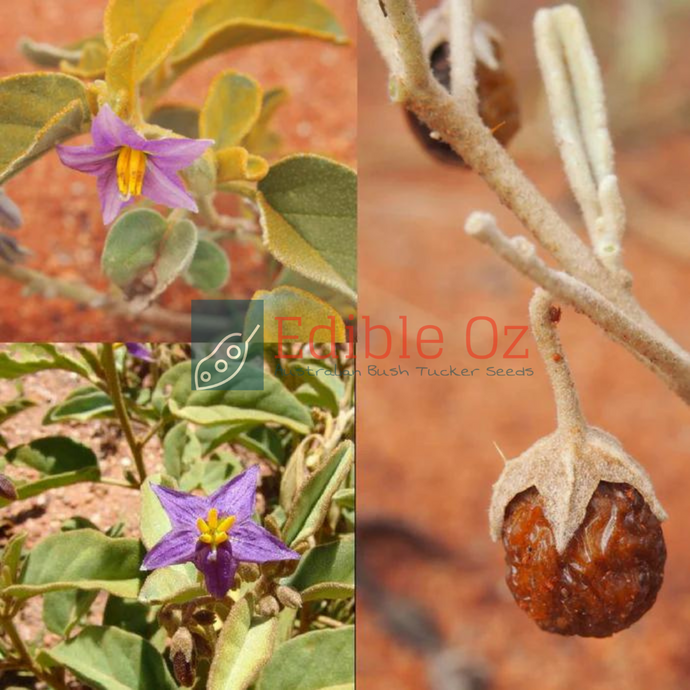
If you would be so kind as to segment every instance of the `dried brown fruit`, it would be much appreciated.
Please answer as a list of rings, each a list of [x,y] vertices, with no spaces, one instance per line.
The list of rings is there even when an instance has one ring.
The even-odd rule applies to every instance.
[[[600,482],[589,503],[584,518],[561,555],[557,551],[552,527],[544,514],[542,498],[534,487],[515,496],[506,508],[502,534],[507,566],[506,581],[517,603],[542,629],[560,634],[593,637],[607,637],[630,626],[651,608],[662,585],[666,551],[660,522],[639,492],[628,484]]]
[[[499,41],[492,37],[490,42],[496,63],[494,66],[487,65],[481,58],[477,59],[475,71],[479,104],[479,113],[484,123],[493,130],[494,137],[505,147],[519,129],[520,121],[515,84],[512,78],[506,71],[501,59],[501,49]],[[433,137],[431,130],[412,113],[406,110],[408,122],[417,139],[430,154],[442,162],[467,167],[465,161],[446,143]],[[444,41],[436,46],[431,53],[430,62],[434,76],[446,89],[450,91],[451,78],[450,47],[448,42]]]

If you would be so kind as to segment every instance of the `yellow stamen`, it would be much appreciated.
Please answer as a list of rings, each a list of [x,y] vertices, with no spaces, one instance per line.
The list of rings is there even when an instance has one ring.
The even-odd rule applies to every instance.
[[[218,513],[217,509],[213,508],[209,510],[207,521],[209,526],[212,531],[216,530],[218,526]]]
[[[118,188],[123,199],[128,200],[133,196],[139,196],[142,192],[144,178],[146,170],[147,156],[144,152],[124,146],[120,149],[117,162],[117,172]]]
[[[210,545],[214,552],[217,546],[229,540],[228,532],[232,527],[236,520],[235,516],[227,516],[219,521],[218,510],[212,507],[208,513],[206,519],[199,517],[196,522],[199,533],[199,541]]]

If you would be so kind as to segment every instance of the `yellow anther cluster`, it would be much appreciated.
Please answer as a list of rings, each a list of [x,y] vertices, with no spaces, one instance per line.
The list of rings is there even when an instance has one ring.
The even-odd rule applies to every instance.
[[[199,531],[199,540],[215,548],[229,539],[227,532],[231,529],[236,520],[235,516],[228,516],[219,522],[217,509],[213,508],[209,510],[206,520],[202,518],[197,519],[197,527]]]
[[[121,195],[125,200],[129,200],[133,196],[141,195],[146,169],[147,154],[141,151],[124,146],[120,149],[117,162],[117,174],[118,188]]]

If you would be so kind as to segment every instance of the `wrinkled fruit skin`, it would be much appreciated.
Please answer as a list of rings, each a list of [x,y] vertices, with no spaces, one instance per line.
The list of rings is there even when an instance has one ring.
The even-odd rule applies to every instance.
[[[551,528],[543,513],[542,499],[534,487],[517,495],[506,508],[503,530],[503,542],[506,554],[507,584],[518,605],[544,630],[561,634],[589,637],[607,637],[630,626],[651,608],[662,585],[666,550],[660,523],[640,494],[630,485],[601,482],[589,503],[585,518],[562,555],[557,554]]]
[[[519,108],[516,98],[516,88],[513,80],[505,71],[502,66],[497,70],[492,70],[477,59],[475,71],[479,104],[479,113],[484,123],[491,128],[497,128],[493,135],[503,146],[507,145],[520,127]],[[412,113],[406,110],[408,122],[417,139],[433,157],[445,163],[464,167],[468,167],[465,162],[447,143],[431,138],[431,130]],[[446,42],[436,47],[431,56],[432,72],[441,85],[450,91],[450,45]],[[494,50],[500,62],[500,46],[494,42]]]

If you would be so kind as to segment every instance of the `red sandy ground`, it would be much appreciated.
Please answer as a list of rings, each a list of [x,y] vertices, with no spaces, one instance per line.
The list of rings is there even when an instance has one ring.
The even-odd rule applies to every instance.
[[[671,517],[663,527],[668,549],[665,582],[654,608],[630,629],[606,640],[564,638],[542,632],[516,607],[504,583],[503,549],[488,537],[487,510],[492,485],[503,467],[494,442],[511,458],[555,427],[555,413],[548,382],[531,337],[526,336],[517,351],[529,348],[529,359],[509,362],[500,358],[510,339],[502,335],[504,325],[527,324],[527,307],[533,285],[461,230],[472,209],[494,212],[506,233],[526,233],[472,172],[444,168],[424,157],[407,131],[401,113],[386,100],[385,73],[368,38],[362,37],[360,51],[360,312],[392,328],[396,340],[391,358],[377,366],[487,367],[530,366],[536,373],[530,378],[375,378],[363,374],[358,390],[358,517],[393,516],[429,533],[478,563],[476,570],[434,564],[382,547],[373,559],[390,587],[422,602],[437,614],[448,638],[490,669],[494,690],[648,690],[675,690],[690,687],[690,566],[688,502],[690,425],[687,407],[631,356],[609,341],[588,319],[565,308],[559,329],[588,420],[614,434],[650,472],[658,495]],[[690,217],[686,182],[690,173],[690,142],[686,137],[641,132],[634,143],[619,146],[618,163],[624,194],[641,196],[665,209],[652,228],[642,227],[636,214],[631,214],[624,261],[635,277],[635,292],[645,308],[681,343],[690,344],[687,304],[690,281],[687,248],[687,222],[674,227],[664,242],[654,234],[670,216]],[[382,633],[367,605],[358,616],[358,690],[420,690],[427,687],[425,663]],[[581,225],[553,151],[550,132],[544,129],[534,141],[543,142],[537,156],[520,155],[520,164],[572,224]],[[508,49],[517,51],[517,72],[534,83],[536,67],[529,40],[533,2],[502,5],[497,23],[508,37]],[[430,363],[417,357],[400,361],[399,315],[409,316],[408,349],[413,353],[417,328],[430,323],[442,328],[445,338],[443,358]],[[499,326],[499,354],[488,360],[472,360],[467,353],[464,330],[472,316],[490,315]],[[491,348],[484,329],[478,328],[472,346],[480,353]],[[688,84],[688,69],[668,73],[670,84]]]
[[[285,137],[284,152],[308,151],[330,156],[354,165],[356,130],[356,8],[352,0],[326,0],[353,39],[353,44],[345,48],[312,41],[281,41],[229,52],[194,68],[173,89],[166,100],[201,103],[212,78],[221,70],[232,68],[254,75],[265,87],[286,85],[293,96],[277,118],[277,127]],[[27,265],[63,279],[84,280],[104,290],[107,286],[100,272],[100,256],[106,232],[101,222],[95,184],[91,178],[63,167],[53,152],[6,185],[8,193],[22,208],[26,225],[16,234],[19,241],[34,253]],[[156,339],[171,335],[147,331],[140,324],[116,322],[107,314],[84,310],[67,301],[24,295],[21,286],[0,278],[3,299],[0,308],[0,341],[87,341]],[[35,40],[63,44],[100,32],[106,0],[62,0],[55,2],[24,0],[20,3],[4,1],[0,4],[0,77],[36,69],[14,49],[20,37],[28,35]],[[228,297],[249,298],[256,289],[267,287],[267,272],[264,255],[251,245],[226,244],[231,257],[233,277],[225,292]],[[160,302],[171,310],[190,311],[190,300],[202,295],[184,284],[172,286]],[[178,334],[176,339],[186,339],[187,334]]]

